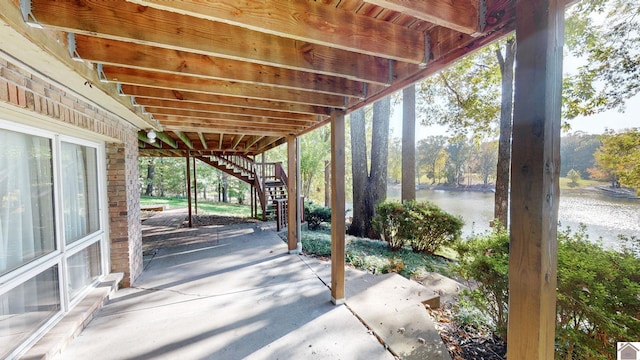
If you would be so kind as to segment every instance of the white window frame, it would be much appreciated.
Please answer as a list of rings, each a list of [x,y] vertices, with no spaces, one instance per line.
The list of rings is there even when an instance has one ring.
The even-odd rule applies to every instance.
[[[11,353],[9,356],[16,356],[23,352],[48,331],[69,311],[79,303],[110,271],[109,266],[110,253],[108,237],[109,221],[107,203],[106,150],[104,141],[92,141],[22,124],[9,121],[10,117],[0,111],[0,129],[18,132],[30,135],[47,138],[51,141],[53,180],[54,219],[55,229],[55,243],[56,249],[52,252],[23,265],[0,276],[0,294],[4,294],[49,268],[58,265],[58,282],[60,310]],[[96,157],[98,196],[98,213],[100,224],[100,229],[68,245],[64,238],[64,227],[61,165],[61,141],[74,144],[96,148]],[[67,259],[95,243],[100,243],[100,275],[96,279],[73,299],[69,298],[68,290]]]

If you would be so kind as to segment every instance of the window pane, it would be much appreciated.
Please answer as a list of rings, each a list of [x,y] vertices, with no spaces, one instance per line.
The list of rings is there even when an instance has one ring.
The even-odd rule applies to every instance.
[[[31,279],[4,294],[0,295],[0,343],[0,358],[4,358],[12,351],[42,326],[49,319],[61,310],[59,291],[58,268],[55,266],[48,269]]]
[[[61,146],[63,187],[64,227],[66,243],[68,244],[78,240],[100,229],[98,209],[97,160],[95,148],[63,142]]]
[[[51,140],[46,138],[0,129],[0,275],[7,272],[55,250],[52,159]]]
[[[67,261],[69,293],[71,299],[81,292],[84,288],[92,283],[100,274],[100,248],[99,243],[94,243],[85,249],[71,256]]]

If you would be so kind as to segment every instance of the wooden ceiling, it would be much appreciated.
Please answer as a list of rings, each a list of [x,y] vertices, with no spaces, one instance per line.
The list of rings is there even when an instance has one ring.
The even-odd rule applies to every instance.
[[[67,0],[0,0],[12,4],[30,24],[43,27],[46,34],[63,41],[68,48],[68,63],[81,60],[94,68],[102,84],[95,84],[116,97],[130,97],[126,104],[148,124],[159,133],[158,140],[151,145],[144,130],[140,134],[140,155],[179,156],[189,149],[202,154],[220,152],[256,155],[282,143],[290,136],[303,134],[327,123],[333,110],[352,111],[413,83],[447,66],[458,58],[507,34],[514,30],[515,0],[214,0]]]

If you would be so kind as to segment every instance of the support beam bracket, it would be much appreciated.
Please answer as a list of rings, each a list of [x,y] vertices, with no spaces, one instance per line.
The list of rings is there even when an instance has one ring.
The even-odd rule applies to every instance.
[[[76,42],[76,38],[75,33],[69,32],[67,35],[68,44],[68,48],[69,54],[72,60],[80,62],[83,62],[83,60],[77,51]]]
[[[31,0],[20,0],[20,9],[22,14],[23,20],[28,26],[41,29],[44,28],[39,23],[35,17],[32,11],[32,5]]]
[[[98,63],[96,69],[98,75],[99,81],[104,83],[108,83],[109,81],[103,69],[103,65],[102,63]]]

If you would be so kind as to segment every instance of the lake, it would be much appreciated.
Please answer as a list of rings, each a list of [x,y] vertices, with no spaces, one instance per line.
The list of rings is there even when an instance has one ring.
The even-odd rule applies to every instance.
[[[558,220],[559,220],[559,230],[563,230],[568,226],[575,230],[582,224],[587,225],[587,233],[590,239],[602,238],[603,244],[608,247],[615,247],[618,242],[618,234],[629,237],[633,236],[640,237],[640,200],[614,198],[602,195],[596,192],[583,191],[562,193],[560,197]],[[475,233],[480,233],[490,229],[489,222],[493,219],[494,193],[462,191],[428,190],[418,190],[416,194],[417,201],[431,201],[450,213],[461,216],[465,222],[463,230],[463,238]],[[400,189],[396,187],[388,187],[388,199],[400,200]]]

